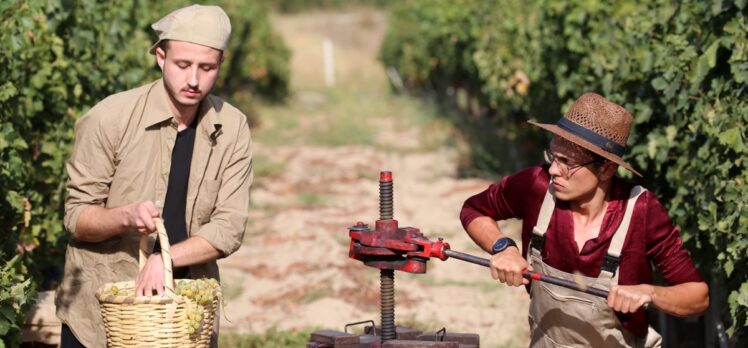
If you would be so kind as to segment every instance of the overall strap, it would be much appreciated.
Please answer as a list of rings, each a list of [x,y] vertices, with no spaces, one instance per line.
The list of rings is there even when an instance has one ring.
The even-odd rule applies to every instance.
[[[547,230],[555,207],[555,198],[553,195],[553,187],[551,182],[543,200],[535,227],[533,229],[530,244],[530,252],[527,253],[528,261],[531,254],[537,253],[536,254],[539,258],[544,248],[545,236]]]
[[[628,232],[634,208],[639,197],[646,189],[638,185],[633,187],[626,205],[626,209],[621,223],[615,232],[607,251],[599,277],[601,279],[613,280],[617,285],[618,279],[617,271],[620,263],[620,257],[622,248]]]

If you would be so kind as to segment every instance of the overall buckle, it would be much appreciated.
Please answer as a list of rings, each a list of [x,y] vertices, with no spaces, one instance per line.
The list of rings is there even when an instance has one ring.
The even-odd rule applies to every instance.
[[[608,254],[606,254],[604,258],[604,262],[602,268],[602,270],[609,272],[612,274],[615,274],[619,266],[620,262],[620,257],[618,257]]]

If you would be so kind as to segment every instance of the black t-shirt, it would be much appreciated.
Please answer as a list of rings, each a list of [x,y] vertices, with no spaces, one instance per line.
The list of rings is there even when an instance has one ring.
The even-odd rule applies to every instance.
[[[198,117],[197,116],[187,128],[178,132],[172,153],[170,171],[166,195],[163,210],[163,218],[170,244],[174,245],[187,239],[187,228],[185,219],[186,203],[186,199],[193,151]],[[173,273],[174,279],[183,279],[188,277],[189,267],[173,267]],[[161,250],[158,240],[154,248],[154,252]]]

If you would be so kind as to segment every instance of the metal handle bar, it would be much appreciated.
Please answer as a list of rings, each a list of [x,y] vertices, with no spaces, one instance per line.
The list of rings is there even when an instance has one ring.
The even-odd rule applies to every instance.
[[[567,288],[583,292],[607,299],[609,293],[608,291],[596,288],[584,286],[568,280],[547,275],[539,272],[527,271],[522,273],[524,278],[546,282]],[[456,251],[449,249],[451,250],[443,250],[446,256],[486,267],[490,267],[490,260],[472,255]]]

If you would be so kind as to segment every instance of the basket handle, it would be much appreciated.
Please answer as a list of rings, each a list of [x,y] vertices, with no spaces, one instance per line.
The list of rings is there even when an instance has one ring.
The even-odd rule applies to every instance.
[[[161,248],[161,253],[164,269],[164,278],[166,296],[173,297],[174,293],[174,283],[171,257],[170,252],[170,246],[167,233],[162,218],[153,218],[153,221],[156,227],[157,232],[157,236],[160,242]],[[142,272],[148,257],[148,235],[142,235],[140,239],[139,264],[139,268]]]

